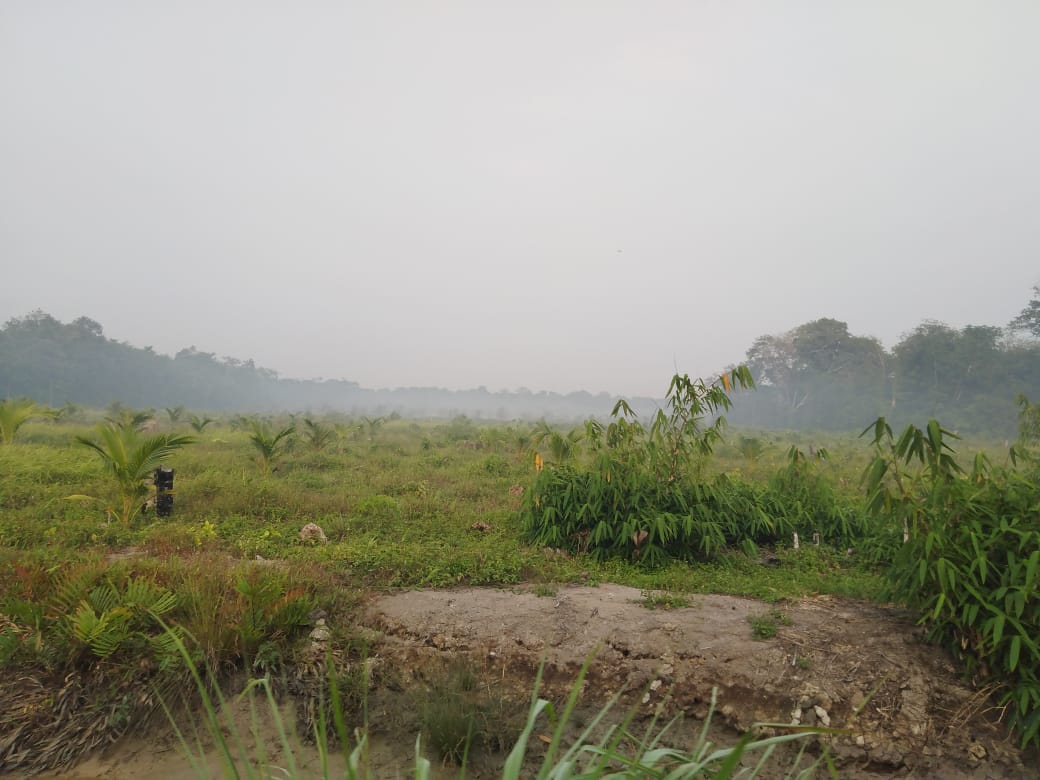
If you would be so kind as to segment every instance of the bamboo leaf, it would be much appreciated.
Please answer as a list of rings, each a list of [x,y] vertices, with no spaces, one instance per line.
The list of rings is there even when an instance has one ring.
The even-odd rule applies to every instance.
[[[1011,640],[1009,651],[1008,667],[1008,671],[1014,671],[1018,664],[1021,647],[1021,637],[1016,635]]]

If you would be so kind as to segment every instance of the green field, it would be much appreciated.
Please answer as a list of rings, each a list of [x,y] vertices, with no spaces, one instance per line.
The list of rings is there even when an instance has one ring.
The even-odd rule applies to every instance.
[[[967,671],[986,674],[1023,742],[1036,741],[1040,710],[1037,575],[1040,506],[1028,447],[1020,448],[1020,468],[1011,468],[1003,443],[958,441],[937,426],[887,440],[881,427],[863,437],[735,430],[715,438],[700,424],[685,428],[682,415],[655,426],[615,415],[612,423],[557,428],[523,423],[487,425],[462,417],[446,422],[328,417],[220,418],[195,432],[184,414],[158,413],[137,433],[126,409],[120,423],[103,421],[101,412],[26,422],[0,446],[0,659],[6,679],[32,679],[60,699],[74,678],[93,703],[69,731],[68,750],[86,751],[97,734],[117,735],[156,712],[160,697],[191,682],[173,641],[181,640],[193,664],[218,682],[292,668],[319,609],[327,615],[343,658],[363,658],[371,639],[353,617],[372,592],[400,588],[531,584],[549,594],[560,583],[614,582],[643,588],[650,607],[699,591],[751,596],[773,602],[819,593],[874,600],[896,598],[919,612],[937,642],[956,647]],[[155,437],[192,436],[192,442],[169,451],[164,464],[175,469],[174,509],[167,519],[142,506],[148,483],[120,484],[85,438],[99,444],[104,431],[118,429],[129,447]],[[318,525],[326,539],[301,539],[301,528]],[[13,727],[19,714],[0,715],[0,727]],[[136,696],[143,684],[157,695]],[[8,698],[27,695],[11,687]]]

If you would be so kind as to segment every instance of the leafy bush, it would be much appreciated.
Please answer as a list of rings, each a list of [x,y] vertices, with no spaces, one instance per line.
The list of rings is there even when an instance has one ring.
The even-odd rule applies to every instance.
[[[400,516],[401,510],[399,502],[391,496],[385,495],[374,495],[363,498],[358,502],[357,509],[358,513],[364,517],[374,519],[392,520]]]
[[[589,421],[585,438],[592,462],[581,466],[567,463],[545,466],[523,498],[522,515],[527,538],[535,544],[577,552],[589,552],[598,558],[622,556],[656,566],[671,557],[686,559],[711,559],[731,543],[774,541],[792,527],[784,485],[777,486],[772,497],[755,486],[722,475],[711,480],[697,479],[702,461],[721,439],[725,418],[720,414],[731,407],[730,390],[754,385],[746,368],[738,368],[710,385],[677,374],[672,380],[666,399],[669,411],[660,410],[648,428],[638,421],[624,400],[615,405],[609,426]],[[804,464],[796,463],[788,472],[787,482],[798,481],[806,492],[811,484]],[[843,514],[836,525],[847,525]]]
[[[917,610],[931,637],[955,654],[973,679],[1000,684],[1009,725],[1016,729],[1023,745],[1040,743],[1040,488],[1035,479],[1012,468],[994,467],[980,454],[967,474],[957,462],[948,440],[958,438],[931,419],[924,430],[909,425],[897,440],[882,417],[873,426],[875,456],[864,477],[871,508],[894,524],[902,526],[905,540],[890,569],[891,595]]]
[[[870,531],[870,522],[861,507],[838,495],[831,482],[820,471],[820,466],[830,457],[827,449],[810,450],[809,455],[793,445],[787,453],[787,464],[772,477],[762,497],[765,512],[778,523],[778,536],[797,532],[806,540],[816,533],[823,542],[845,547],[860,539]]]

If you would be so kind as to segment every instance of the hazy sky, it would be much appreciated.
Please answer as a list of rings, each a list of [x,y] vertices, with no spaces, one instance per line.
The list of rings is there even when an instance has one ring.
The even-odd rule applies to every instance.
[[[256,361],[291,377],[346,377],[369,387],[425,385],[663,394],[674,368],[704,376],[742,358],[753,339],[824,316],[848,321],[851,331],[891,344],[922,320],[1004,325],[1027,304],[1040,275],[1040,9],[1037,0],[677,2],[533,1],[207,2],[2,0],[0,15],[0,319],[42,308],[65,322],[84,314],[104,324],[106,335],[170,354],[185,346]]]

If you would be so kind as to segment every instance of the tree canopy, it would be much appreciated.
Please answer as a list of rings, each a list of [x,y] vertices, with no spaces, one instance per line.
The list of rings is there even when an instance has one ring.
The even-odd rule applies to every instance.
[[[729,422],[764,427],[859,431],[879,414],[900,425],[936,417],[955,430],[1013,436],[1017,417],[1016,397],[1040,398],[1040,286],[1033,288],[1033,298],[1006,330],[992,325],[971,325],[961,328],[925,319],[889,351],[874,336],[851,334],[847,323],[833,318],[815,319],[783,333],[758,336],[747,350],[745,361],[759,390],[737,395]],[[331,409],[377,417],[395,412],[416,416],[456,416],[463,414],[503,419],[582,418],[604,414],[617,398],[580,391],[565,395],[525,390],[493,393],[484,388],[456,392],[435,388],[362,389],[357,383],[343,380],[288,380],[250,360],[218,356],[191,346],[171,357],[106,338],[101,324],[84,315],[65,325],[43,311],[9,320],[0,331],[0,398],[29,398],[52,407],[69,401],[102,408],[117,400],[132,406],[241,411]],[[660,400],[631,399],[639,414],[653,414]],[[1014,338],[1020,332],[1037,338]]]

